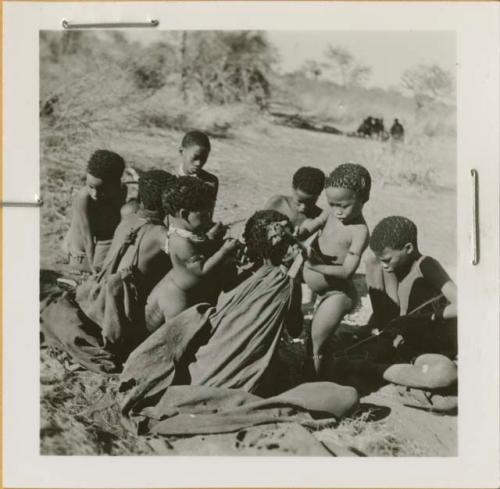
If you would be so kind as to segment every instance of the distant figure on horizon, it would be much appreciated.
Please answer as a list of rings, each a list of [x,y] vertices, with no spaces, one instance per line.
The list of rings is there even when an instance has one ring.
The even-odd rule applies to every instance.
[[[399,141],[403,141],[404,139],[404,128],[397,118],[395,118],[392,126],[390,130],[390,134],[393,140]]]
[[[372,116],[368,116],[368,117],[364,119],[362,123],[357,130],[357,134],[363,137],[371,137],[373,124],[374,124],[374,119]]]

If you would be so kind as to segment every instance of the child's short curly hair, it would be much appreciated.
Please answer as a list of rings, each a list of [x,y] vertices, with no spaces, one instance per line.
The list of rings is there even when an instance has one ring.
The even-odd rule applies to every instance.
[[[407,243],[411,243],[418,250],[417,235],[417,226],[411,220],[401,216],[390,216],[381,220],[375,227],[371,235],[369,245],[372,251],[380,254],[386,248],[390,248],[396,250],[401,250]]]
[[[275,223],[286,222],[286,227],[289,232],[293,232],[293,228],[287,216],[275,210],[261,210],[256,212],[250,217],[246,223],[243,237],[247,250],[247,254],[250,259],[255,262],[260,262],[265,258],[279,261],[284,255],[288,247],[288,240],[283,240],[281,246],[277,246],[273,244],[269,237],[269,226]]]
[[[195,145],[205,148],[210,152],[211,146],[210,141],[208,135],[200,131],[194,130],[195,131],[190,131],[185,134],[181,142],[181,147],[186,148]]]
[[[121,156],[114,152],[106,150],[98,150],[93,153],[88,162],[87,167],[87,173],[106,182],[120,181],[125,168],[125,161]]]
[[[310,195],[319,195],[323,191],[325,183],[325,174],[319,169],[312,167],[300,167],[293,176],[292,184],[294,189],[298,189]]]
[[[185,209],[191,212],[197,212],[205,210],[213,210],[216,198],[214,188],[196,177],[190,176],[180,176],[170,188],[163,192],[162,197],[163,208],[166,213],[170,215],[175,216],[180,209]]]
[[[363,202],[367,202],[369,198],[371,186],[371,177],[367,169],[362,165],[350,163],[344,163],[335,168],[330,174],[326,180],[325,187],[334,187],[347,189],[351,190],[360,196]]]
[[[176,178],[174,175],[162,170],[150,170],[141,174],[138,185],[138,192],[140,201],[145,209],[149,210],[162,211],[162,195],[165,190],[174,185]]]

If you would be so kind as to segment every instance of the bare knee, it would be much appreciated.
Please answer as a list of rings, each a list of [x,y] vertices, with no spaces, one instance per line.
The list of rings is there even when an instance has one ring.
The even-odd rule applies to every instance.
[[[335,330],[340,323],[343,317],[352,307],[352,301],[347,295],[339,293],[339,294],[326,298],[320,305],[314,315],[311,327],[311,337],[314,348],[316,352],[320,349],[322,345],[326,340]]]

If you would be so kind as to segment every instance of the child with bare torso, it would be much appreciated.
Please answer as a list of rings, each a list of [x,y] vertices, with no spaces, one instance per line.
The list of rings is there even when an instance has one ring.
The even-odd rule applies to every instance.
[[[363,206],[369,198],[371,179],[367,170],[363,166],[348,163],[338,166],[326,180],[325,191],[329,209],[324,211],[318,218],[311,222],[305,222],[299,228],[297,234],[299,238],[309,235],[320,230],[310,246],[309,260],[305,263],[303,273],[304,279],[311,289],[319,295],[319,302],[313,317],[311,328],[312,351],[315,370],[320,375],[323,364],[323,352],[326,341],[336,329],[343,317],[347,313],[356,305],[358,298],[352,278],[360,263],[361,257],[368,244],[369,232],[362,213]]]
[[[163,208],[162,193],[175,184],[176,177],[162,170],[150,170],[141,175],[138,185],[139,189],[140,205],[138,211],[124,217],[115,232],[109,252],[109,257],[113,257],[115,253],[123,244],[131,230],[143,225],[147,226],[141,238],[136,238],[136,243],[129,247],[121,259],[117,269],[122,269],[131,265],[136,260],[139,274],[140,286],[142,292],[146,298],[153,288],[170,269],[171,265],[169,256],[165,253],[164,244],[167,237],[167,229],[164,224],[166,214]]]
[[[167,319],[175,316],[192,305],[201,302],[213,302],[218,294],[218,276],[226,260],[235,253],[238,245],[237,241],[229,239],[223,242],[217,239],[211,239],[214,229],[221,229],[219,223],[212,228],[211,214],[215,203],[214,191],[212,187],[192,176],[179,177],[173,190],[165,193],[163,197],[164,203],[169,213],[170,226],[167,243],[168,250],[172,263],[172,269],[158,284],[148,298],[146,309],[146,322],[148,329],[154,330]]]
[[[78,191],[73,202],[73,206],[71,224],[63,243],[63,249],[68,255],[70,267],[74,270],[93,273],[100,268],[107,254],[114,232],[120,221],[120,210],[126,199],[126,189],[121,184],[121,179],[125,166],[124,160],[116,153],[104,150],[97,150],[91,157],[87,166],[86,185]]]
[[[269,199],[264,208],[275,210],[282,213],[288,217],[295,229],[306,221],[312,220],[318,217],[322,211],[316,204],[319,197],[324,188],[325,176],[321,170],[311,167],[302,167],[293,175],[292,184],[292,195],[275,195]]]

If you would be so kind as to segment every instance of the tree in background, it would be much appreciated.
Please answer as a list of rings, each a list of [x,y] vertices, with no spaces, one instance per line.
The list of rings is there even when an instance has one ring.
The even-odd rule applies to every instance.
[[[187,75],[186,85],[201,93],[203,100],[208,103],[219,104],[226,104],[236,102],[243,102],[256,104],[260,107],[266,107],[270,94],[270,86],[269,79],[271,67],[275,60],[275,53],[263,33],[251,31],[220,31],[208,32],[199,31],[189,33],[185,46],[185,59],[189,69]]]
[[[314,60],[306,60],[299,71],[304,73],[307,77],[316,81],[321,77],[327,67],[327,64]]]
[[[357,63],[355,58],[346,48],[329,45],[326,50],[325,55],[327,59],[326,65],[328,70],[331,74],[334,81],[339,85],[345,87],[363,85],[368,81],[371,75],[371,67]]]
[[[437,100],[446,103],[454,102],[455,93],[455,81],[452,73],[444,69],[437,65],[427,65],[421,64],[414,68],[405,71],[401,78],[401,85],[412,94],[415,100],[417,113],[417,116],[427,104]]]

